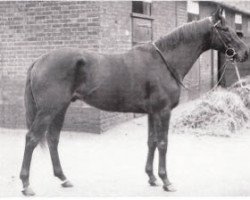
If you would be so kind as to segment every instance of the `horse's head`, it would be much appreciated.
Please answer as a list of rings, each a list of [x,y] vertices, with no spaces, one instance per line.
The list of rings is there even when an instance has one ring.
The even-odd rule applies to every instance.
[[[218,8],[216,12],[212,15],[211,20],[213,24],[212,28],[211,41],[211,46],[212,48],[220,51],[225,52],[226,56],[232,59],[234,59],[238,62],[243,62],[248,58],[249,50],[245,43],[240,39],[235,31],[230,27],[226,25],[226,23],[225,19],[222,15],[222,11],[224,11],[220,8]]]

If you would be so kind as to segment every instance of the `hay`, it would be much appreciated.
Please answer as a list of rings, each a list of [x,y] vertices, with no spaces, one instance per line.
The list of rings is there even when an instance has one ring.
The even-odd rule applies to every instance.
[[[196,105],[191,108],[186,108],[184,112],[175,120],[174,120],[172,128],[174,133],[182,133],[191,132],[197,135],[204,135],[223,136],[227,137],[239,130],[245,125],[249,118],[249,111],[245,105],[242,99],[235,90],[234,92],[230,91],[220,88],[205,95],[200,99],[196,101]],[[238,93],[241,90],[237,89]]]
[[[241,82],[243,86],[243,88],[241,87],[240,82],[237,82],[232,85],[229,89],[229,91],[236,93],[238,95],[239,95],[243,102],[245,106],[249,109],[250,109],[250,76],[245,76],[247,77],[243,77],[245,78],[241,80]]]

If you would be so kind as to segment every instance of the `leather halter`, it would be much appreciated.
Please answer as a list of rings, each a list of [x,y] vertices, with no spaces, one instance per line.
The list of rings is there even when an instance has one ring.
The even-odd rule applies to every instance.
[[[225,49],[225,54],[229,60],[233,60],[233,57],[237,54],[234,48],[230,48],[223,39],[219,31],[218,30],[218,24],[222,22],[221,21],[220,19],[219,21],[214,24],[213,24],[212,28],[214,29],[217,34],[218,38],[220,39],[224,46],[226,50]]]
[[[160,49],[156,46],[157,45],[153,42],[152,44],[155,49],[162,59],[164,63],[169,71],[172,77],[176,80],[177,84],[181,86],[187,90],[189,90],[178,77],[178,74],[174,68],[173,68],[169,65],[168,64],[163,54]],[[225,47],[226,49],[225,53],[228,58],[232,61],[234,56],[237,54],[234,48],[231,48],[226,44],[217,28],[218,24],[222,22],[221,21],[220,19],[217,23],[213,24],[212,28],[215,30],[219,38]],[[211,18],[210,21],[212,22]]]

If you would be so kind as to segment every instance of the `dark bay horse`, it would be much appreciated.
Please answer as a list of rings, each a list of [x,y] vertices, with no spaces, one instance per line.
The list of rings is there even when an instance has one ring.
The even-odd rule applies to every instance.
[[[163,182],[163,188],[167,191],[174,191],[173,187],[168,179],[166,168],[166,156],[168,141],[168,133],[171,110],[178,104],[180,93],[180,83],[202,52],[212,49],[224,52],[229,49],[235,52],[232,57],[237,61],[244,62],[248,55],[248,48],[238,37],[233,29],[226,26],[225,21],[221,14],[222,10],[218,9],[212,16],[204,19],[181,26],[155,42],[137,46],[123,54],[107,55],[94,53],[79,49],[68,49],[56,50],[37,59],[28,70],[25,94],[26,117],[28,130],[26,137],[26,144],[20,177],[23,184],[23,195],[35,195],[29,185],[29,177],[30,165],[33,151],[42,138],[46,135],[53,165],[54,175],[60,179],[64,188],[73,186],[67,179],[63,172],[60,162],[57,148],[66,110],[72,101],[81,100],[97,108],[108,111],[144,113],[148,114],[148,153],[146,167],[150,185],[155,185],[156,178],[153,173],[153,165],[154,153],[157,147],[159,154],[159,163],[158,174]],[[174,70],[175,76],[169,70]]]

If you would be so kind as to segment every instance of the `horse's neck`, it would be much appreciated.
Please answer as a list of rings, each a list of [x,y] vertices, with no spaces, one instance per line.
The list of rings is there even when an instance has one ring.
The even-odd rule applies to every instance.
[[[175,33],[175,31],[168,37],[167,35],[164,39],[157,41],[163,52],[168,61],[168,64],[175,69],[181,78],[184,78],[195,62],[202,53],[210,48],[210,35],[211,27],[207,24],[210,22],[206,19],[195,23],[196,24],[190,24],[180,28],[176,30],[176,34],[178,34],[178,37],[173,36]],[[181,33],[177,33],[179,31]]]

